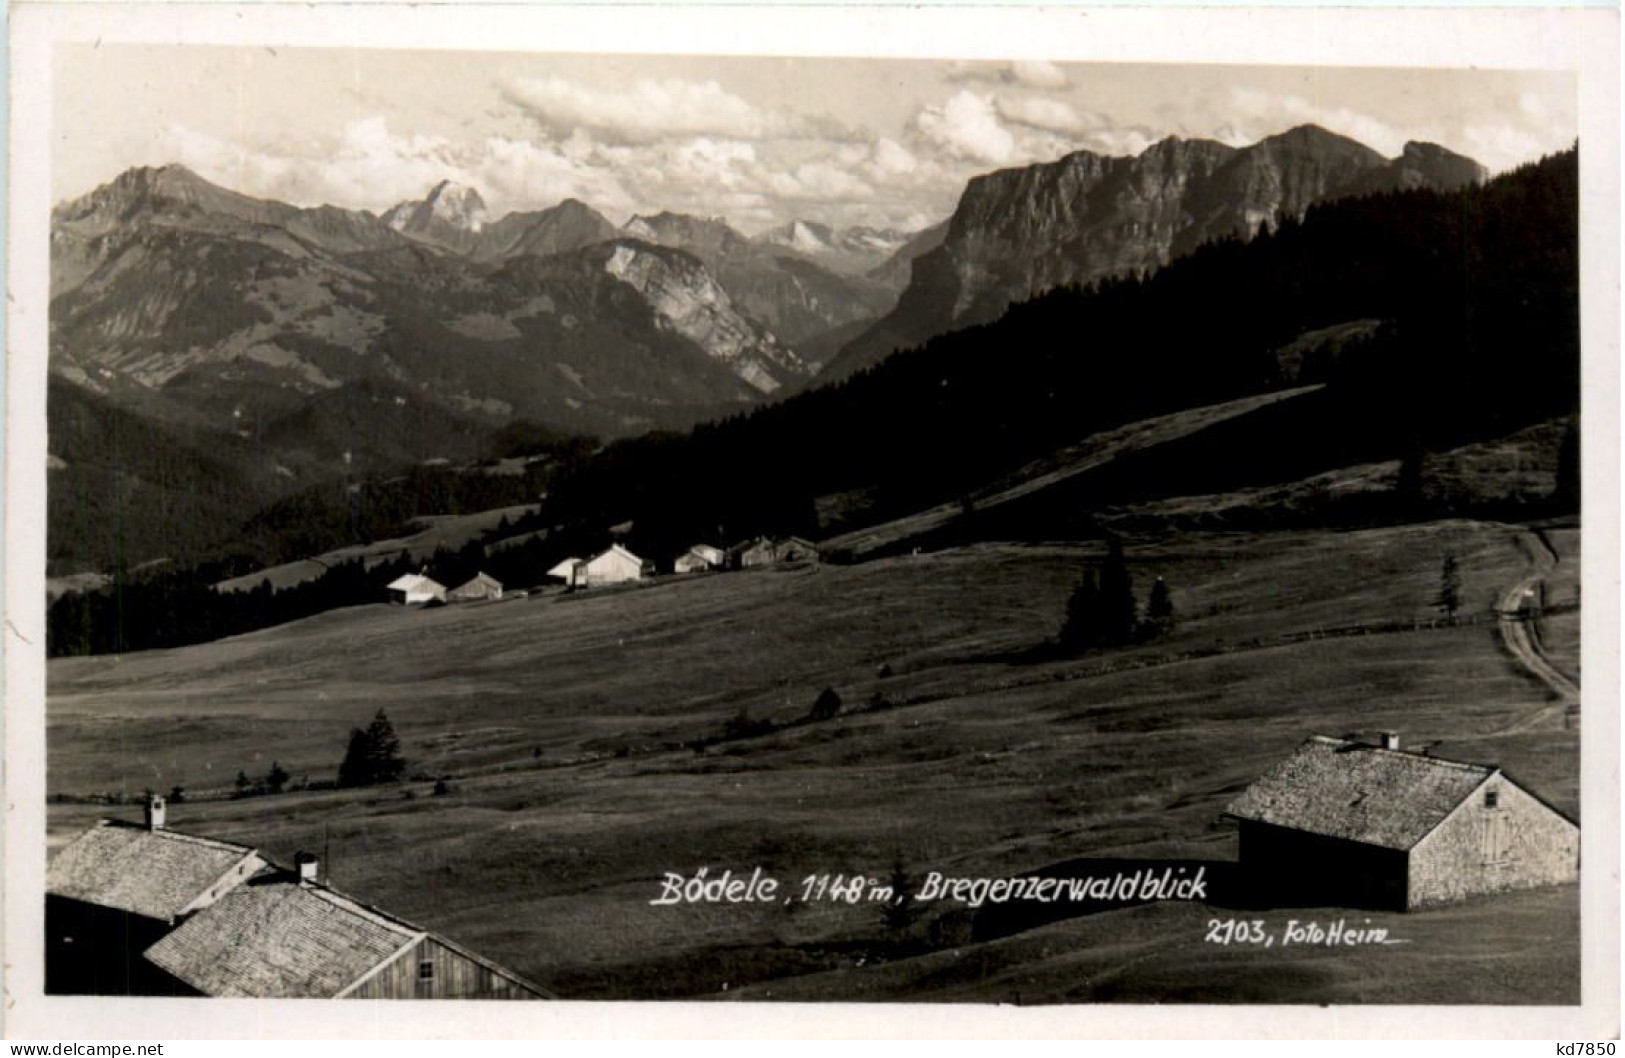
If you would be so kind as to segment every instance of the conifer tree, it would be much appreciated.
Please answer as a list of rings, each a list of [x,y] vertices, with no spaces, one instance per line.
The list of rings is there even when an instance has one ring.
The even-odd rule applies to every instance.
[[[1154,583],[1149,594],[1146,613],[1148,623],[1157,634],[1165,634],[1171,630],[1174,623],[1174,610],[1169,589],[1164,579],[1159,576]]]
[[[812,720],[824,720],[831,719],[839,714],[843,703],[839,694],[831,687],[827,687],[817,696],[809,715]]]
[[[1086,650],[1099,645],[1101,638],[1100,610],[1101,606],[1100,591],[1094,569],[1086,571],[1080,582],[1069,597],[1066,614],[1060,636],[1061,646],[1070,651]]]
[[[395,781],[405,772],[406,763],[400,753],[400,742],[384,711],[381,707],[365,733],[366,753],[370,783],[379,783]]]
[[[348,747],[338,770],[337,784],[341,787],[355,787],[370,784],[370,777],[368,757],[368,741],[366,732],[353,728],[350,733]]]
[[[1109,644],[1118,645],[1132,640],[1138,627],[1137,605],[1133,592],[1132,579],[1127,567],[1120,538],[1113,536],[1108,539],[1108,553],[1100,577],[1101,627],[1103,639]]]
[[[1460,608],[1462,584],[1456,556],[1450,554],[1445,557],[1442,564],[1439,590],[1434,601],[1436,606],[1450,617],[1454,617]]]

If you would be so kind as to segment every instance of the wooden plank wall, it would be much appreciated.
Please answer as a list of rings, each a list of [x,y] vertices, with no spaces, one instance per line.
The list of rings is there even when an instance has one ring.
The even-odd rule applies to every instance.
[[[513,980],[450,949],[429,937],[410,948],[350,994],[352,998],[398,999],[530,999],[539,997]],[[425,961],[433,963],[433,978],[419,979],[419,966]]]

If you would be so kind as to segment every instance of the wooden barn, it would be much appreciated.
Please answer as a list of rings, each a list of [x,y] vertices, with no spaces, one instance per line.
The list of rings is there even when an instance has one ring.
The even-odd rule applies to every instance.
[[[1239,822],[1241,867],[1250,887],[1260,900],[1296,906],[1332,905],[1411,910],[1463,899],[1473,895],[1575,882],[1579,871],[1579,825],[1492,765],[1453,761],[1400,750],[1397,736],[1389,734],[1378,744],[1321,737],[1311,738],[1292,756],[1249,787],[1225,812]]]
[[[303,856],[294,871],[271,871],[236,888],[148,949],[147,959],[197,994],[220,997],[263,998],[445,999],[554,999],[545,989],[447,939],[346,896],[317,881],[317,861]]]
[[[390,601],[397,604],[418,605],[433,601],[445,602],[447,591],[445,587],[423,573],[405,574],[386,586]]]
[[[680,574],[706,571],[722,568],[726,561],[726,554],[717,548],[702,544],[696,544],[674,560],[674,571]]]
[[[634,581],[642,578],[646,571],[646,562],[619,544],[615,544],[582,564],[576,583],[581,586],[595,587]]]
[[[494,578],[481,572],[463,584],[447,592],[446,599],[450,602],[460,602],[482,600],[500,600],[503,596],[503,585]]]
[[[175,833],[165,827],[166,806],[160,796],[147,803],[145,826],[102,820],[60,850],[48,865],[46,884],[46,992],[53,994],[169,994],[174,984],[142,957],[142,953],[188,915],[206,907],[267,865],[252,847]]]

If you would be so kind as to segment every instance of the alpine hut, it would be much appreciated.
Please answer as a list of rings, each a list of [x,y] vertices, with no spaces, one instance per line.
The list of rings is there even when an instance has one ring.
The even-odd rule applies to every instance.
[[[46,993],[65,994],[368,998],[553,998],[545,989],[445,938],[348,897],[319,882],[316,858],[301,854],[291,870],[273,864],[250,847],[168,830],[162,797],[149,798],[144,826],[101,820],[55,854],[47,869],[46,926]]]
[[[439,935],[360,902],[317,881],[318,861],[301,855],[293,871],[272,870],[236,888],[152,946],[145,956],[197,995],[254,998],[511,999],[555,998],[543,988]]]
[[[645,576],[645,562],[618,543],[585,562],[578,574],[578,583],[587,587],[596,587],[638,580]]]
[[[696,544],[675,559],[673,566],[676,573],[680,574],[706,571],[722,568],[727,556],[720,549],[704,544]]]
[[[187,915],[207,907],[267,864],[251,847],[173,832],[165,827],[166,804],[160,795],[148,799],[143,825],[101,820],[61,849],[48,864],[46,880],[46,991],[53,994],[166,994],[172,984],[141,955]]]
[[[480,600],[499,600],[504,596],[502,583],[481,571],[468,581],[446,593],[449,602],[458,602]]]
[[[548,577],[557,579],[569,587],[583,586],[585,560],[574,557],[564,559],[547,572]]]
[[[392,603],[411,605],[423,604],[432,601],[445,602],[447,589],[423,573],[403,575],[385,586]]]
[[[1260,898],[1304,906],[1319,904],[1410,910],[1454,901],[1478,894],[1574,882],[1579,871],[1579,829],[1576,823],[1493,765],[1459,762],[1400,750],[1398,736],[1386,732],[1378,744],[1313,736],[1290,757],[1246,789],[1225,811],[1239,823],[1241,870]]]

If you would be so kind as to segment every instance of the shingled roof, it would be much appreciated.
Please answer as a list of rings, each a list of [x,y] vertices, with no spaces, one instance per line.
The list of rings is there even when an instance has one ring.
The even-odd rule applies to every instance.
[[[47,892],[51,895],[167,921],[216,897],[227,882],[235,884],[264,865],[252,848],[168,831],[103,821],[60,850],[47,867]]]
[[[1232,817],[1398,850],[1410,850],[1498,769],[1494,766],[1456,762],[1361,743],[1316,736],[1305,742],[1294,755],[1254,783],[1225,810]]]
[[[301,883],[292,872],[280,871],[259,876],[196,915],[145,951],[145,958],[205,995],[218,997],[295,998],[342,998],[425,937],[507,978],[517,986],[542,998],[556,998],[552,993],[452,941],[365,904],[320,883]]]
[[[407,592],[422,590],[444,590],[444,585],[423,574],[408,573],[397,578],[386,586],[386,590],[391,590]]]
[[[269,876],[235,890],[146,950],[146,959],[208,996],[334,998],[423,938],[427,934],[320,885],[306,885],[282,876]]]

